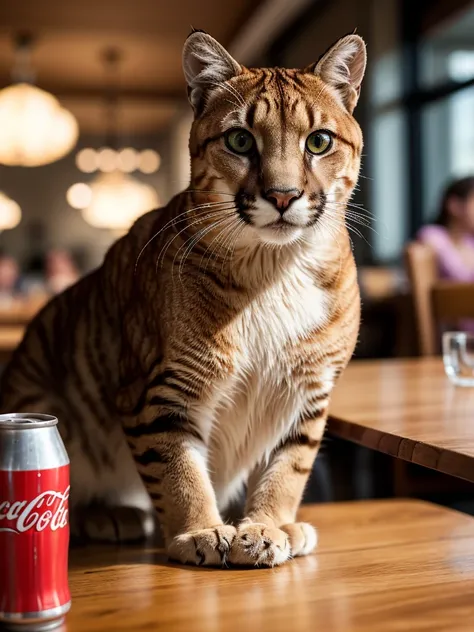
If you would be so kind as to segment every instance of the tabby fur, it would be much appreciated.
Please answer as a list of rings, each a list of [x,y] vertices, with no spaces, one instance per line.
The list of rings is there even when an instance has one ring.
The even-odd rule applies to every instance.
[[[345,221],[346,207],[358,179],[363,136],[353,116],[366,63],[365,44],[356,34],[342,38],[314,64],[303,70],[243,68],[210,36],[197,30],[185,42],[183,59],[189,97],[195,113],[190,139],[191,185],[165,207],[146,214],[109,251],[102,266],[46,305],[30,325],[2,378],[0,410],[56,413],[71,462],[72,527],[80,535],[99,539],[132,540],[151,532],[157,515],[170,557],[184,563],[214,565],[232,564],[272,566],[311,551],[317,542],[314,527],[296,521],[296,512],[324,432],[331,390],[352,355],[358,333],[360,305],[355,265]],[[236,524],[226,524],[221,516],[246,488],[245,517]],[[309,152],[306,138],[319,129],[330,135],[330,148],[320,155]],[[228,130],[238,130],[239,151],[249,141],[253,150],[243,155],[229,147]]]

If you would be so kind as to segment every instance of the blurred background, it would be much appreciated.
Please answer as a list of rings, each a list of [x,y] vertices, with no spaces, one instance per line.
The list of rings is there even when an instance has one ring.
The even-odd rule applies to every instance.
[[[108,247],[142,212],[165,203],[188,183],[189,165],[187,142],[191,119],[181,67],[181,48],[191,26],[209,31],[243,64],[305,67],[341,36],[356,29],[367,41],[369,65],[356,115],[365,133],[362,174],[354,200],[359,215],[350,220],[364,301],[364,317],[357,357],[387,357],[418,354],[420,349],[414,302],[404,257],[405,248],[422,226],[435,220],[448,182],[474,173],[474,2],[465,0],[276,0],[229,0],[223,5],[214,0],[134,0],[107,0],[65,4],[59,1],[5,0],[0,6],[0,312],[0,348],[5,359],[20,335],[19,325],[24,325],[45,299],[100,263]]]

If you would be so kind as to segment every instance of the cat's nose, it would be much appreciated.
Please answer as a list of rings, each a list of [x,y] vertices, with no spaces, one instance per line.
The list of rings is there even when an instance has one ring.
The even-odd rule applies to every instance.
[[[264,196],[268,201],[272,203],[281,215],[285,212],[293,201],[301,197],[302,191],[296,189],[277,189],[273,188],[265,191]]]

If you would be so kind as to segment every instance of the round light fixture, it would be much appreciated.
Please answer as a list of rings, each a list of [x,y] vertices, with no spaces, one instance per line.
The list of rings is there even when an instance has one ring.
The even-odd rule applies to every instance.
[[[13,200],[0,191],[0,231],[15,228],[20,222],[22,217],[20,206]]]
[[[118,158],[118,167],[121,171],[126,173],[130,173],[136,170],[138,166],[138,154],[136,150],[132,148],[125,148],[119,151]]]
[[[149,149],[141,151],[139,158],[139,168],[142,173],[149,174],[156,172],[160,166],[160,156],[156,151]]]
[[[76,165],[81,172],[88,173],[92,173],[98,169],[98,158],[97,153],[94,149],[90,148],[86,148],[79,151],[76,156]]]
[[[117,170],[125,173],[129,173],[138,170],[145,174],[151,174],[156,172],[160,168],[161,160],[160,156],[155,150],[147,149],[139,152],[134,149],[129,147],[121,149],[117,151],[109,147],[104,147],[98,150],[91,148],[87,148],[80,150],[76,156],[76,165],[81,172],[88,173],[92,173],[98,171],[105,173],[110,173]]]
[[[90,186],[84,183],[75,183],[67,190],[66,197],[68,202],[72,208],[79,209],[84,209],[91,203],[92,199],[92,191]]]
[[[97,154],[97,161],[99,170],[105,173],[110,173],[116,170],[118,165],[118,156],[117,152],[110,148],[105,147],[99,150]]]
[[[101,174],[90,184],[91,194],[91,202],[82,212],[84,219],[90,224],[95,227],[121,231],[127,230],[140,216],[158,206],[158,197],[155,189],[128,175],[115,171],[116,172]]]
[[[51,163],[61,158],[71,151],[77,141],[78,135],[78,128],[77,121],[71,113],[62,107],[54,96],[35,86],[25,83],[19,83],[0,90],[0,164],[12,166],[26,166],[30,167],[43,165]]]

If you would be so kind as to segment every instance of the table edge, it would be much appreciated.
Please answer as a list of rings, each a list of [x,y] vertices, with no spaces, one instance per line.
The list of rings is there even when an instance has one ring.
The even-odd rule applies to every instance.
[[[326,431],[335,436],[388,455],[409,462],[474,483],[474,459],[468,456],[452,450],[374,428],[365,426],[360,423],[345,420],[331,414],[328,419]]]

